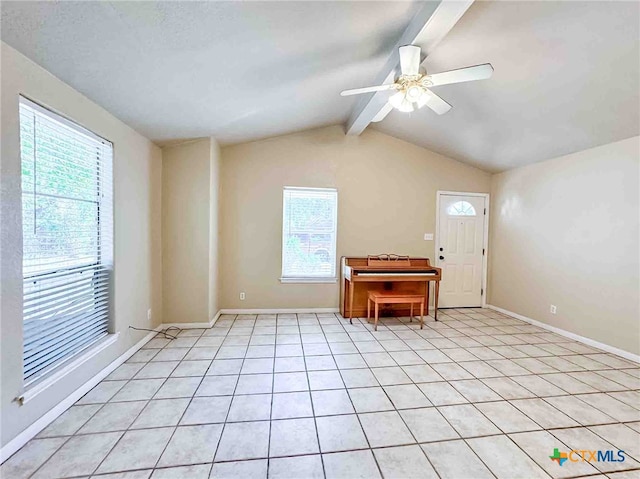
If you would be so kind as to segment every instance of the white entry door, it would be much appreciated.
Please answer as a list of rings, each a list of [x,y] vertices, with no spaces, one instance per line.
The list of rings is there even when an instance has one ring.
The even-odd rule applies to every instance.
[[[474,196],[441,194],[439,205],[439,228],[436,246],[436,265],[442,269],[442,278],[439,296],[439,307],[480,307],[482,303],[482,289],[484,254],[485,196]]]

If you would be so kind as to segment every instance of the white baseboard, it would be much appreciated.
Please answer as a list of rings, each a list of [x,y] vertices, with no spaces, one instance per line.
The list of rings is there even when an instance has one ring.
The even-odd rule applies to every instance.
[[[214,317],[208,322],[203,322],[181,323],[164,323],[161,325],[161,329],[164,330],[170,327],[176,327],[182,329],[190,329],[211,328],[215,323],[218,319],[222,313],[219,310]]]
[[[581,342],[585,344],[619,356],[634,362],[640,363],[640,356],[632,353],[592,339],[555,327],[539,321],[514,312],[493,305],[487,304],[486,307],[521,320],[544,329],[574,340]]]
[[[211,320],[209,323],[209,327],[213,327],[213,326],[217,321],[221,315],[222,313],[220,309],[216,314]]]
[[[205,329],[210,327],[211,322],[193,322],[191,323],[162,323],[160,332],[161,331],[165,330],[171,327],[175,327],[181,329],[198,329],[202,328]]]
[[[150,332],[142,339],[77,389],[5,445],[0,450],[0,464],[1,464],[50,424],[101,381],[122,364],[134,354],[151,339],[155,336],[162,326],[158,326],[154,332]]]
[[[335,313],[339,312],[339,308],[295,308],[285,309],[281,308],[275,309],[261,309],[258,308],[254,309],[223,309],[219,312],[222,314],[265,314],[288,313]]]

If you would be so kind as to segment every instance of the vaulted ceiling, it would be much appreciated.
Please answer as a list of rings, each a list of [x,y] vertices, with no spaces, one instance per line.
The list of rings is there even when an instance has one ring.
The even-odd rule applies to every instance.
[[[473,5],[427,59],[427,71],[433,73],[490,61],[495,69],[493,78],[483,81],[434,87],[435,91],[454,107],[442,117],[425,108],[409,114],[392,111],[383,122],[373,125],[379,130],[490,171],[500,171],[624,139],[640,134],[640,2],[574,2],[570,1],[500,2],[479,1]]]
[[[237,143],[347,121],[358,99],[338,96],[343,89],[370,85],[385,64],[397,40],[421,7],[421,2],[2,2],[2,39],[158,144],[189,138],[214,135],[222,144]],[[407,115],[394,111],[373,128],[490,171],[498,171],[638,135],[640,128],[640,4],[633,2],[484,2],[476,1],[429,56],[425,65],[431,73],[490,61],[496,70],[492,80],[433,88],[454,107],[441,117],[426,108]]]

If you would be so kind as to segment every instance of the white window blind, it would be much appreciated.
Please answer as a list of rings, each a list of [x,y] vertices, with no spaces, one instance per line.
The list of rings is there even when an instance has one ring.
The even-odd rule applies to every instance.
[[[337,190],[321,188],[303,188],[285,187],[283,194],[283,242],[282,279],[308,279],[335,278],[336,272],[337,194]]]
[[[110,301],[113,239],[112,182],[112,144],[74,123],[24,98],[20,98],[20,132],[22,175],[23,261],[23,331],[24,335],[23,372],[25,383],[31,383],[108,333]]]

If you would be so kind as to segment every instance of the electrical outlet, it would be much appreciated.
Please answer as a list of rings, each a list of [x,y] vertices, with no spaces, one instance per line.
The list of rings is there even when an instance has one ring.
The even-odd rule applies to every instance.
[[[147,314],[147,318],[150,322],[152,318],[152,310],[150,309],[148,309]]]
[[[550,313],[552,314],[556,314],[557,310],[557,309],[556,305],[550,305]]]
[[[245,297],[245,292],[240,292],[240,300],[244,301],[246,296]]]

